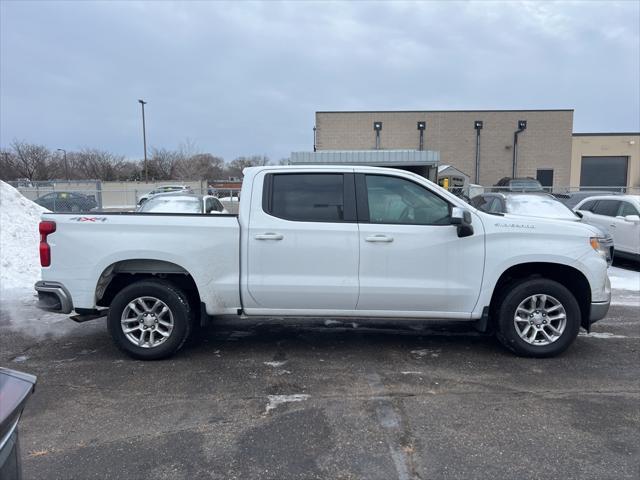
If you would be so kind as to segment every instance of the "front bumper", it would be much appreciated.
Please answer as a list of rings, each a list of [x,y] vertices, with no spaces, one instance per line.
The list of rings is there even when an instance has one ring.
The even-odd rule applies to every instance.
[[[589,319],[589,323],[590,325],[605,317],[607,315],[610,305],[610,300],[603,302],[592,302],[591,305]]]
[[[46,311],[67,314],[73,310],[73,305],[71,296],[64,286],[60,282],[42,281],[37,281],[34,287],[38,294],[38,300],[37,307]]]

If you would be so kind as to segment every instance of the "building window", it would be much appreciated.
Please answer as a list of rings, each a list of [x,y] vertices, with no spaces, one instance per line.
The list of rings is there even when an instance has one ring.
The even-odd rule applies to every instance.
[[[543,187],[552,187],[553,185],[554,169],[538,169],[536,175],[537,180],[540,182]]]
[[[582,156],[581,166],[580,187],[627,187],[628,156]]]

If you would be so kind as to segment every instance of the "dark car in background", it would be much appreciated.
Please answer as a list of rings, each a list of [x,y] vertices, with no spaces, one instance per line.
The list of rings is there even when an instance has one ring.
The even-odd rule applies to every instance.
[[[0,480],[20,480],[22,477],[18,430],[18,424],[27,400],[34,390],[37,378],[32,375],[0,367]]]
[[[570,221],[582,221],[582,216],[576,213],[550,194],[542,192],[491,192],[478,195],[471,199],[470,204],[480,210],[488,213],[521,215],[525,216],[556,219]],[[607,263],[611,265],[614,253],[614,241],[612,235],[603,229],[599,228],[602,232],[601,246],[607,250]]]
[[[90,211],[98,206],[94,196],[85,194],[78,192],[57,191],[55,192],[51,192],[36,199],[34,202],[53,212],[77,212]]]
[[[527,177],[518,178],[504,177],[494,185],[494,191],[503,191],[507,192],[511,191],[516,192],[540,192],[545,191],[539,181],[533,178]]]
[[[594,196],[605,195],[618,195],[620,192],[615,192],[599,190],[594,190],[592,191],[581,191],[561,193],[552,193],[556,198],[569,208],[573,209],[579,203],[583,200]]]

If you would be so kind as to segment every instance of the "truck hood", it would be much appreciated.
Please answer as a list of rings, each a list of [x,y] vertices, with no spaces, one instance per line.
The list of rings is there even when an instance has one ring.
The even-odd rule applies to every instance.
[[[489,222],[495,226],[506,227],[521,228],[527,230],[541,230],[546,231],[550,230],[556,233],[565,233],[569,235],[584,235],[588,237],[594,236],[599,237],[607,235],[602,230],[594,226],[576,220],[547,218],[518,215],[514,214],[494,215],[488,214],[483,212],[483,221]]]

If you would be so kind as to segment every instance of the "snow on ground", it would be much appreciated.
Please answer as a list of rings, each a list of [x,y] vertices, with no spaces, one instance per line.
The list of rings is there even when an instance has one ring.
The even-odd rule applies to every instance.
[[[279,405],[292,402],[299,402],[307,400],[311,397],[307,394],[293,394],[291,395],[268,395],[268,403],[265,409],[265,414],[278,407]]]
[[[640,307],[640,272],[616,267],[610,267],[608,273],[611,282],[612,290],[612,304],[616,305],[633,306]]]
[[[40,215],[47,210],[27,199],[14,188],[4,182],[0,181],[0,288],[4,294],[8,290],[33,290],[33,285],[40,277],[40,269],[38,248],[39,242],[38,224],[40,220]]]
[[[617,290],[625,290],[639,292],[640,294],[640,272],[614,267],[610,267],[608,273],[611,283],[612,289]]]

